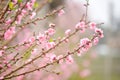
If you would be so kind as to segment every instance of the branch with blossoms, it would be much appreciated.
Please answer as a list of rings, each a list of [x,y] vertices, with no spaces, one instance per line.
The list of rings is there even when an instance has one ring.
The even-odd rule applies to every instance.
[[[45,4],[49,3],[49,0],[44,0],[46,1],[42,3],[42,6],[39,6],[36,0],[24,0],[26,1],[20,0],[9,0],[8,3],[0,14],[0,45],[0,80],[12,79],[16,77],[28,75],[33,72],[38,71],[44,70],[48,72],[53,72],[54,74],[54,71],[49,71],[44,68],[46,68],[50,66],[52,66],[57,63],[57,64],[61,64],[64,62],[68,63],[73,63],[74,61],[72,57],[73,54],[77,54],[79,56],[83,55],[85,52],[89,50],[92,46],[97,44],[99,41],[99,39],[104,37],[103,32],[98,26],[102,25],[104,23],[100,23],[98,24],[94,22],[88,21],[87,18],[88,14],[87,14],[89,3],[89,1],[87,0],[85,5],[86,11],[79,22],[75,25],[75,31],[74,29],[73,33],[71,29],[67,29],[64,34],[65,34],[65,36],[60,38],[61,37],[54,39],[54,35],[57,34],[55,27],[56,25],[52,23],[50,25],[49,23],[49,28],[42,33],[40,31],[39,34],[32,33],[34,34],[27,40],[22,40],[18,43],[16,43],[13,45],[11,45],[12,40],[14,43],[14,39],[19,36],[18,34],[22,32],[25,28],[30,28],[27,26],[31,24],[35,25],[38,23],[37,22],[41,21],[53,15],[56,15],[61,16],[65,13],[63,9],[63,7],[53,11],[45,15],[44,17],[40,18],[41,17],[35,18],[37,15],[37,10],[42,8]],[[79,33],[77,32],[84,33],[85,33],[86,29],[88,29],[94,32],[92,39],[86,38],[81,39],[79,43],[77,44],[78,46],[71,51],[66,52],[66,54],[62,55],[63,54],[60,55],[54,54],[56,49],[59,48],[60,45],[69,44],[70,42],[70,38],[77,34]],[[37,60],[38,61],[41,61],[41,65],[36,65]],[[45,60],[45,63],[44,61],[42,62],[41,60]],[[28,69],[28,70],[26,69],[27,67]],[[22,73],[20,72],[21,70],[22,72]],[[39,49],[38,51],[36,50]]]

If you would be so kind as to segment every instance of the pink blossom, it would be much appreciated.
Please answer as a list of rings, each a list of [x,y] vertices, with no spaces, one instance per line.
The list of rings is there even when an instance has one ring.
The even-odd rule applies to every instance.
[[[83,51],[82,50],[78,50],[77,55],[80,56],[82,55]]]
[[[0,76],[0,80],[3,80],[4,78],[4,76]]]
[[[95,28],[95,33],[97,33],[100,38],[103,38],[104,37],[103,32],[101,29],[97,28]]]
[[[54,47],[55,45],[55,43],[53,42],[50,42],[46,43],[46,49],[49,49]]]
[[[31,3],[33,3],[37,0],[31,0]]]
[[[20,24],[23,16],[22,15],[18,15],[17,18],[16,24]]]
[[[66,63],[69,64],[73,63],[74,61],[71,55],[70,55],[66,57]]]
[[[46,31],[44,32],[49,35],[53,35],[55,32],[56,31],[52,28],[50,28]]]
[[[71,30],[72,29],[69,29],[65,31],[65,34],[68,35],[70,34]]]
[[[57,56],[57,61],[58,59],[59,61],[59,64],[62,64],[63,61],[64,60],[60,58],[64,57],[62,56],[64,55],[61,55]],[[59,60],[59,59],[61,59],[61,60]]]
[[[31,37],[29,40],[30,44],[31,44],[35,41],[35,37]]]
[[[0,50],[0,57],[3,55],[4,51],[2,50]]]
[[[30,4],[32,5],[30,6],[33,6],[36,0],[31,0]]]
[[[6,21],[6,25],[9,25],[12,21],[13,20],[9,19]]]
[[[31,13],[30,19],[32,19],[36,16],[36,12],[32,12],[32,15]]]
[[[39,33],[38,37],[37,35],[37,39],[38,39],[40,43],[42,43],[46,41],[46,36],[43,34]]]
[[[21,12],[21,15],[24,16],[27,12],[24,8]]]
[[[11,39],[13,35],[15,32],[15,27],[12,27],[6,31],[4,35],[4,39],[7,40]]]
[[[77,23],[75,27],[76,29],[80,29],[81,34],[82,33],[85,32],[85,22],[83,21],[78,23]]]
[[[26,7],[27,9],[32,11],[32,6],[29,1],[28,3],[27,1]]]
[[[92,48],[92,43],[91,42],[88,38],[84,38],[80,40],[80,46],[84,46],[82,48],[83,51],[87,51],[91,46]]]
[[[64,14],[65,12],[63,9],[58,12],[58,16],[60,16]]]
[[[93,40],[94,45],[97,45],[99,41],[99,38],[97,37],[96,36]]]
[[[95,29],[96,27],[96,23],[94,22],[92,22],[89,24],[90,28],[91,29]]]
[[[38,49],[34,48],[31,53],[33,55],[35,55],[37,52],[37,50]]]
[[[49,62],[54,62],[52,61],[56,60],[56,55],[52,53],[48,53],[50,54],[46,54],[46,58],[47,58],[51,61]]]

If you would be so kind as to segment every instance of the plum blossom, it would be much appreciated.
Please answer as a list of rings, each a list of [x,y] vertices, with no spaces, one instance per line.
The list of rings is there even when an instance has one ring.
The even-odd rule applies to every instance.
[[[36,16],[36,12],[32,12],[32,15],[31,13],[30,19],[32,19]]]
[[[32,11],[32,6],[29,1],[28,3],[27,1],[26,8],[31,11]]]
[[[60,58],[64,57],[62,56],[64,55],[61,55],[57,56],[57,61],[58,59],[59,61],[59,64],[62,64],[63,61],[64,60]],[[61,59],[61,60],[59,60],[59,59]]]
[[[93,40],[94,45],[97,45],[99,41],[99,38],[97,37],[96,36]]]
[[[77,23],[75,27],[76,29],[80,29],[80,31],[82,34],[85,30],[85,23],[86,22],[82,21],[78,23]]]
[[[66,58],[66,63],[69,64],[73,63],[74,61],[71,55],[68,55]]]
[[[95,33],[97,33],[100,38],[103,38],[104,37],[103,32],[101,29],[97,28],[95,28]]]
[[[50,42],[46,43],[46,46],[45,46],[47,50],[54,47],[55,46],[55,42]]]
[[[94,22],[92,22],[89,24],[90,28],[91,30],[92,28],[92,30],[96,28],[96,23]]]
[[[27,12],[24,8],[21,12],[21,15],[24,16]]]
[[[46,36],[43,34],[39,33],[39,36],[38,34],[37,38],[40,43],[42,43],[46,41]]]
[[[58,16],[60,16],[64,14],[65,12],[63,9],[58,12]]]
[[[56,55],[52,53],[48,53],[50,54],[46,54],[46,58],[48,58],[50,62],[54,62],[52,61],[56,60]]]
[[[8,25],[12,22],[12,21],[13,20],[9,19],[5,22],[7,26]]]
[[[20,24],[23,16],[21,14],[17,16],[17,19],[16,24]]]
[[[49,28],[46,32],[45,30],[45,33],[51,36],[55,33],[55,30],[53,28]]]
[[[15,32],[15,27],[9,27],[11,28],[7,30],[4,35],[4,39],[7,40],[11,39],[13,35]]]
[[[2,50],[0,50],[0,57],[3,55],[4,51]]]
[[[71,29],[67,29],[65,32],[66,35],[69,35],[71,31]]]
[[[35,37],[31,37],[29,40],[30,44],[31,44],[35,41]]]
[[[77,52],[77,56],[82,56],[83,51],[82,50],[78,50]]]
[[[80,40],[80,46],[84,46],[82,47],[82,51],[87,51],[88,49],[92,47],[92,45],[91,41],[87,38],[84,38]]]

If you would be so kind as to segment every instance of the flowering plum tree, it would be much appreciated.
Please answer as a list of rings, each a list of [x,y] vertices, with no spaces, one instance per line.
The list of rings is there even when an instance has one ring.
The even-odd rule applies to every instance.
[[[23,37],[18,35],[20,33],[31,25],[31,24],[35,26],[38,22],[43,20],[53,15],[58,15],[58,17],[59,17],[65,14],[64,7],[59,8],[50,12],[44,16],[42,17],[37,17],[37,10],[41,8],[51,0],[44,0],[40,2],[40,6],[39,6],[37,1],[35,0],[8,0],[8,1],[4,8],[1,9],[0,16],[0,80],[8,80],[6,79],[15,80],[24,80],[22,79],[29,80],[37,80],[44,79],[39,75],[44,75],[43,71],[47,71],[50,75],[46,78],[43,80],[58,80],[57,76],[53,76],[53,74],[55,74],[60,75],[59,71],[57,71],[53,70],[57,68],[54,67],[60,68],[62,72],[64,68],[65,70],[65,64],[74,64],[73,54],[74,55],[76,55],[81,56],[93,46],[97,44],[99,41],[99,39],[104,37],[103,32],[99,27],[102,23],[97,24],[97,23],[88,20],[87,17],[87,10],[89,5],[88,0],[86,0],[86,4],[84,4],[85,8],[86,8],[86,12],[82,17],[80,21],[74,26],[74,30],[68,29],[64,32],[64,37],[60,36],[57,38],[54,37],[55,34],[57,34],[56,28],[56,24],[50,23],[48,29],[43,32],[39,32],[37,35],[34,31],[32,34],[33,35],[26,39],[20,39]],[[58,54],[55,52],[57,48],[58,50],[60,45],[65,45],[70,43],[69,39],[75,35],[80,33],[82,34],[86,32],[86,29],[90,30],[93,34],[91,38],[86,38],[88,37],[83,38],[77,43],[72,51],[68,50],[64,52],[67,52],[65,53]],[[90,73],[87,69],[83,71],[79,74],[85,76]],[[28,34],[32,32],[28,31],[23,34]],[[18,38],[16,41],[16,37]],[[65,74],[68,75],[69,73]]]

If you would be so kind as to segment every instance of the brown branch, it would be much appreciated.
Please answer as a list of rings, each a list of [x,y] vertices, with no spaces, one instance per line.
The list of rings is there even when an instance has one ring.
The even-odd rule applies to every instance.
[[[68,54],[63,57],[59,59],[54,61],[55,62],[49,63],[47,63],[47,64],[43,66],[29,71],[19,74],[6,77],[3,79],[11,79],[11,78],[19,76],[28,74],[32,72],[46,68],[46,67],[54,64],[55,63],[59,62],[59,61],[64,59],[68,56],[74,54],[79,51],[82,47],[84,47],[87,43],[86,44],[79,47],[72,52],[68,52],[70,53]],[[94,37],[90,40],[92,41],[88,43],[92,43],[93,39],[98,36],[97,35],[93,36]]]

